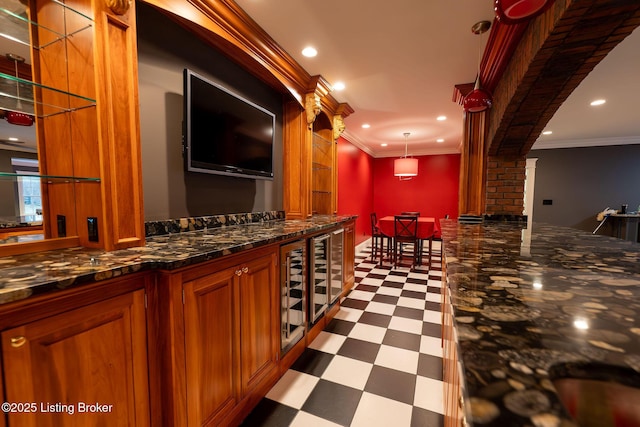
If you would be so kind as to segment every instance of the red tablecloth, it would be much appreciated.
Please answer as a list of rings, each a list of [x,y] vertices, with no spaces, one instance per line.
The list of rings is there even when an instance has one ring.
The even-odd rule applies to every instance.
[[[432,238],[436,229],[436,223],[435,218],[429,217],[419,217],[418,220],[417,237],[420,239],[427,239]],[[379,221],[379,227],[382,233],[388,236],[394,236],[395,233],[394,228],[394,216],[384,216]]]

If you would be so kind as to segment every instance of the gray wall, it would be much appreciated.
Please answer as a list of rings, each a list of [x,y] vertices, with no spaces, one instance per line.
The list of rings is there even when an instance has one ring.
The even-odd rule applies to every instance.
[[[281,94],[269,87],[221,54],[150,6],[136,1],[137,15],[141,144],[145,220],[160,220],[203,215],[256,212],[283,209],[282,180],[282,126],[283,102]],[[189,68],[276,114],[276,124],[274,154],[274,181],[195,173],[185,173],[182,155],[183,85],[183,68]]]
[[[533,222],[542,222],[576,228],[592,232],[599,223],[596,219],[597,213],[608,207],[619,210],[622,204],[629,204],[629,211],[635,211],[640,203],[640,145],[620,145],[616,146],[533,150],[526,157],[537,158],[536,167],[533,214]],[[612,234],[611,224],[606,224],[597,234]],[[543,205],[543,199],[551,200],[553,205]]]

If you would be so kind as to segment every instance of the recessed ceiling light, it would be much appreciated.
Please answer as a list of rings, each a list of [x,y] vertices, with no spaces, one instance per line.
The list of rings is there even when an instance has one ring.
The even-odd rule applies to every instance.
[[[370,124],[365,123],[364,125],[363,123],[361,127],[365,129],[366,129],[370,128]]]
[[[386,147],[389,145],[387,143],[383,143],[382,142],[381,147]]]
[[[443,115],[439,116],[437,118],[438,121],[443,121],[447,119],[447,117]]]
[[[445,141],[444,139],[440,138],[436,140],[437,143],[441,143]]]
[[[9,137],[8,140],[11,141],[18,141],[18,138],[14,137]]]
[[[590,103],[591,106],[597,106],[602,105],[606,103],[606,100],[602,99],[597,99],[599,100],[595,100]]]
[[[549,130],[550,131],[545,131],[541,133],[544,135],[549,135],[553,133],[553,132]]]
[[[333,85],[333,89],[337,91],[340,91],[345,89],[345,84],[342,82],[337,82]]]
[[[302,54],[306,57],[315,57],[317,54],[318,53],[316,49],[312,47],[308,46],[310,47],[306,47],[302,50]]]

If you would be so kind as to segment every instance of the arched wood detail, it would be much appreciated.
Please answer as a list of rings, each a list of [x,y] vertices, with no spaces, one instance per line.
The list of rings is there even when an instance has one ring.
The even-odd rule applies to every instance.
[[[640,2],[622,2],[614,0],[590,0],[578,2],[567,0],[557,0],[546,12],[528,23],[513,25],[494,22],[481,64],[481,76],[484,87],[492,92],[494,104],[485,117],[479,118],[478,113],[466,114],[462,144],[459,208],[461,214],[474,214],[486,212],[519,214],[521,210],[519,193],[523,192],[524,157],[548,122],[571,93],[598,63],[619,43],[640,25]],[[501,190],[495,185],[487,185],[487,174],[492,175],[505,168],[509,167],[513,182],[500,198],[494,196]],[[455,85],[453,100],[460,103],[474,83]],[[478,147],[477,141],[483,141],[484,147]],[[497,176],[498,182],[504,178]],[[507,198],[511,204],[505,205]]]
[[[230,0],[189,0],[182,2],[170,0],[141,0],[159,9],[176,22],[195,34],[207,43],[221,51],[247,70],[277,90],[290,95],[304,108],[305,104],[305,94],[315,91],[316,86],[327,86],[326,90],[319,94],[321,98],[337,104],[329,92],[331,87],[321,76],[312,76],[283,49],[248,15],[234,2]]]
[[[513,156],[524,155],[529,151],[543,129],[569,95],[599,62],[640,24],[640,2],[622,2],[615,0],[590,0],[578,2],[566,0],[559,0],[542,15],[530,22],[493,92],[494,106],[491,112],[488,131],[489,155]]]

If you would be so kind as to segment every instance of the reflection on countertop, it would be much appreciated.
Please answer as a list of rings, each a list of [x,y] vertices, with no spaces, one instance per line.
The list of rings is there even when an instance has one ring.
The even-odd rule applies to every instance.
[[[550,373],[562,371],[562,366],[573,364],[598,364],[621,367],[640,373],[640,244],[572,229],[536,223],[529,229],[506,223],[485,222],[481,225],[461,225],[452,219],[441,223],[448,284],[450,288],[467,404],[467,420],[475,426],[575,426],[562,404],[554,387]]]
[[[144,246],[108,252],[83,248],[73,248],[0,258],[0,304],[23,299],[35,295],[107,279],[145,270],[159,269],[170,270],[214,259],[246,250],[298,237],[330,228],[355,218],[351,216],[318,215],[306,220],[287,220],[281,219],[251,222],[225,221],[229,225],[219,224],[214,228],[199,229],[195,231],[184,231],[191,229],[195,220],[177,220],[186,226],[179,232],[149,236]]]

